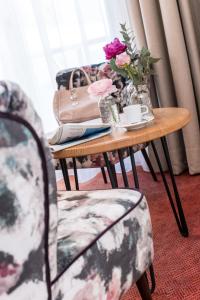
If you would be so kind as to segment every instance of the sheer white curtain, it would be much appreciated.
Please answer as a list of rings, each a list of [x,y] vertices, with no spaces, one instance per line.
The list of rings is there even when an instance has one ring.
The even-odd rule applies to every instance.
[[[16,0],[0,0],[0,9],[1,13],[0,22],[0,80],[8,79],[14,81],[20,84],[27,94],[31,97],[34,104],[43,121],[45,131],[49,131],[55,128],[56,126],[52,110],[52,102],[54,91],[56,87],[55,77],[57,72],[63,69],[93,63],[101,62],[105,60],[102,48],[107,42],[111,41],[114,37],[119,36],[119,24],[120,22],[129,24],[128,12],[125,0]]]

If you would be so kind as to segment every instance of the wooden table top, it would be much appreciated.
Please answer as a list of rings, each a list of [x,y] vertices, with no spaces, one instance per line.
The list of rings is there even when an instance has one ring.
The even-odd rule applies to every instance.
[[[131,131],[127,131],[124,129],[119,129],[115,130],[110,134],[94,140],[59,151],[53,153],[53,157],[57,159],[66,158],[77,157],[92,154],[94,154],[111,151],[122,148],[127,147],[146,142],[165,136],[182,128],[189,123],[191,117],[190,113],[187,109],[181,108],[169,107],[171,108],[157,108],[153,110],[155,118],[154,122],[150,126],[135,130]]]

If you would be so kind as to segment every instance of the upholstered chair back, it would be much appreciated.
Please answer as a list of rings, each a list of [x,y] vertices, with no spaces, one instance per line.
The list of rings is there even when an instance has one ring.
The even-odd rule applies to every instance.
[[[109,64],[105,63],[101,63],[97,64],[94,64],[81,67],[82,68],[86,71],[90,78],[92,82],[94,82],[103,78],[109,78],[113,80],[113,84],[115,84],[116,85],[118,89],[122,89],[125,85],[125,78],[118,74],[112,70]],[[64,87],[69,90],[69,82],[71,74],[71,72],[75,69],[73,68],[70,69],[66,69],[61,71],[57,73],[56,77],[56,81],[58,86],[58,89],[62,87]],[[75,88],[76,87],[83,86],[88,84],[86,79],[83,73],[77,68],[77,70],[75,74],[73,82]]]
[[[14,83],[1,81],[0,84],[0,198],[0,299],[7,299],[8,294],[10,300],[20,299],[21,300],[50,299],[50,280],[56,275],[56,238],[57,218],[56,195],[56,185],[54,169],[51,160],[51,156],[42,129],[41,123],[29,100],[20,88]]]

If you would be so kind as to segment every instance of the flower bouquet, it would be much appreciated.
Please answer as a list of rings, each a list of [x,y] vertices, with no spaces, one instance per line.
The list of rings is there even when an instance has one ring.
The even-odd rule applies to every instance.
[[[121,32],[123,39],[122,43],[117,37],[110,43],[106,45],[103,49],[106,55],[106,59],[108,60],[112,70],[126,78],[129,79],[129,84],[127,88],[127,103],[129,104],[138,103],[147,105],[151,108],[151,104],[148,84],[150,75],[154,73],[153,72],[152,65],[160,59],[152,57],[150,51],[146,48],[143,47],[139,52],[133,42],[135,38],[132,34],[132,31],[127,30],[126,24],[120,24],[121,28],[120,34]]]

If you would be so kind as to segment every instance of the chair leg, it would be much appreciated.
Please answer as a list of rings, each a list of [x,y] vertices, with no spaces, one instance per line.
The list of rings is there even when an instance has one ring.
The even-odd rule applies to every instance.
[[[101,170],[104,182],[106,185],[108,183],[105,170],[104,167],[101,167]]]
[[[154,292],[156,285],[155,276],[153,267],[153,263],[151,266],[150,264],[149,270],[151,281],[151,290],[150,288],[151,294]]]
[[[147,277],[145,272],[136,283],[138,289],[141,297],[142,299],[143,300],[152,300],[151,293],[149,287]]]
[[[74,158],[72,158],[73,162],[73,168],[74,172],[75,184],[76,190],[79,190],[78,173],[77,172],[76,159]]]
[[[141,150],[141,151],[146,162],[151,173],[152,177],[154,181],[158,181],[157,178],[156,174],[154,170],[148,155],[145,148]]]
[[[132,147],[129,147],[129,153],[131,161],[132,168],[135,185],[135,188],[139,188],[139,183],[136,167],[135,160],[133,151]]]

